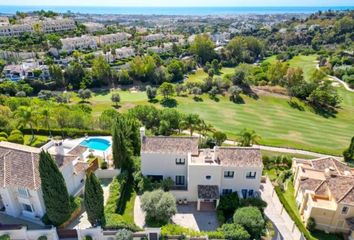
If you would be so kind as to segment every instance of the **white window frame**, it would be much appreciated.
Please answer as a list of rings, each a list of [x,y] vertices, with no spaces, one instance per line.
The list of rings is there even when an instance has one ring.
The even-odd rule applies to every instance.
[[[224,171],[224,178],[234,178],[234,171]]]

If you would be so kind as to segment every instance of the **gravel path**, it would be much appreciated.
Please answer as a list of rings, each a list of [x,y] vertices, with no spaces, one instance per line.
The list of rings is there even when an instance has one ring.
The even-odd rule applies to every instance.
[[[142,196],[136,196],[134,204],[134,220],[135,224],[141,228],[144,228],[145,224],[145,214],[143,210],[141,208],[141,202],[140,197]]]
[[[354,92],[354,89],[350,88],[348,84],[344,81],[336,77],[337,76],[328,75],[328,77],[329,77],[333,80],[338,82],[344,86],[346,90],[351,91],[349,92]],[[319,65],[317,63],[316,68],[319,69],[320,69]]]

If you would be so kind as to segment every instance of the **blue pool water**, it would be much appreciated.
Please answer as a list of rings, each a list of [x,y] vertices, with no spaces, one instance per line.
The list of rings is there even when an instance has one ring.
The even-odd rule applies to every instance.
[[[99,138],[91,138],[87,140],[82,141],[80,145],[94,150],[105,151],[111,146],[111,143],[107,140]]]

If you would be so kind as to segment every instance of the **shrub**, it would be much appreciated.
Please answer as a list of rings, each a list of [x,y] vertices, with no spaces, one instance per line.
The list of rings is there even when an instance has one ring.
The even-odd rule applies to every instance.
[[[22,132],[18,130],[13,130],[10,134],[10,135],[7,139],[7,141],[20,144],[24,144],[24,138]]]
[[[1,137],[0,135],[0,141],[7,141],[7,138]]]
[[[307,225],[306,226],[308,230],[312,232],[313,231],[315,230],[316,226],[316,222],[314,218],[312,217],[310,217],[307,222]]]
[[[0,137],[7,138],[8,138],[8,134],[5,132],[0,132]]]
[[[116,234],[115,238],[117,239],[115,240],[133,240],[133,236],[132,232],[126,229],[120,229]]]
[[[251,206],[257,207],[258,209],[262,210],[266,208],[267,207],[267,203],[260,198],[253,197],[255,198],[251,198],[241,199],[240,202],[240,206],[244,207]]]
[[[37,239],[40,240],[47,240],[47,236],[41,236]]]
[[[161,234],[163,237],[170,236],[174,236],[181,235],[193,237],[202,236],[203,234],[197,231],[174,224],[168,224],[161,227]]]
[[[11,240],[10,236],[7,234],[0,236],[0,240]]]
[[[147,222],[149,222],[152,224],[156,224],[167,223],[173,215],[177,212],[176,205],[176,201],[173,195],[169,192],[164,192],[161,190],[157,190],[150,192],[146,192],[142,195],[141,200],[141,208],[145,211],[146,215]]]
[[[225,221],[228,219],[232,217],[235,211],[239,206],[239,200],[238,195],[235,191],[234,193],[223,195],[220,198],[220,200],[217,210],[222,211],[220,212],[218,212],[218,219],[220,220],[225,220],[220,223],[226,222]],[[223,218],[220,216],[221,212],[223,213]]]
[[[102,163],[101,161],[100,168],[103,169],[107,169],[108,167],[108,163],[104,161]]]
[[[238,209],[235,213],[233,219],[235,224],[239,224],[243,226],[252,237],[252,238],[256,238],[258,239],[262,232],[265,226],[265,222],[262,215],[261,211],[258,208],[254,207],[245,207]]]
[[[92,237],[88,235],[87,235],[82,239],[85,240],[92,240]]]
[[[245,229],[245,228],[238,224],[223,224],[221,228],[217,229],[224,234],[225,238],[229,239],[238,240],[246,240],[250,239],[250,235]]]

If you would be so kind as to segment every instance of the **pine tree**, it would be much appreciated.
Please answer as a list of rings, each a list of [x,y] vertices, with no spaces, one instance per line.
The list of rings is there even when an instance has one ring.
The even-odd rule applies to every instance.
[[[71,214],[70,198],[66,186],[65,181],[55,162],[49,153],[42,151],[40,154],[39,170],[40,174],[41,182],[43,197],[45,205],[48,218],[55,226],[58,226],[67,220],[68,220]]]
[[[104,219],[104,199],[103,192],[102,188],[98,179],[93,172],[89,172],[86,176],[85,188],[84,193],[84,204],[87,214],[89,222],[94,226],[95,225],[100,225],[103,223]]]

